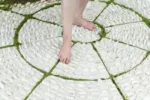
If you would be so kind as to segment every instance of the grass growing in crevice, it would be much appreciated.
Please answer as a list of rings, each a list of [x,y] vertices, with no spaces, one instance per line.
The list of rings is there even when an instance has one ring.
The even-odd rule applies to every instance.
[[[22,59],[33,68],[37,70],[42,73],[47,73],[47,72],[41,69],[36,67],[26,60],[24,56],[22,54],[20,50],[19,46],[17,46],[17,50],[19,53]]]
[[[24,99],[25,100],[27,100],[30,95],[41,83],[47,76],[46,74],[43,74],[43,76],[34,86],[29,93]]]
[[[16,29],[14,39],[14,43],[12,44],[16,45],[21,44],[21,42],[20,44],[18,39],[19,35],[19,32],[23,26],[31,16],[32,15],[27,15],[29,16],[25,16],[25,18],[23,20]]]
[[[128,100],[128,97],[124,95],[118,85],[112,77],[111,79],[112,83],[113,83],[119,92],[123,99],[124,100]]]
[[[132,21],[134,22],[129,22],[118,24],[107,26],[105,28],[113,27],[118,26],[129,24],[138,23],[143,21]]]
[[[37,1],[41,1],[39,0],[3,0],[5,1],[1,1],[0,4],[4,4],[3,5],[7,4],[12,5],[17,3],[26,4],[27,2],[31,2],[32,3]]]
[[[140,47],[135,46],[131,44],[128,44],[124,42],[114,39],[107,37],[104,38],[114,41],[115,42],[116,42],[126,45],[137,48],[139,49],[147,52],[147,50]]]
[[[109,33],[107,32],[106,31],[103,25],[102,25],[97,22],[95,22],[96,25],[100,28],[102,28],[100,29],[102,30],[99,34],[101,38],[107,37],[105,36]]]
[[[57,2],[52,4],[51,4],[44,7],[37,11],[32,14],[33,16],[34,14],[46,9],[53,7],[57,5],[61,5],[61,2]]]
[[[0,3],[0,10],[9,11],[11,11],[11,6],[10,5],[6,5],[2,6]]]
[[[109,75],[111,75],[104,62],[101,56],[96,47],[95,47],[93,43],[91,43],[92,46],[95,51],[99,57],[103,64],[105,68]]]
[[[0,9],[7,11],[11,11],[13,5],[16,4],[27,4],[25,3],[30,2],[31,3],[36,2],[41,0],[3,0],[1,1],[0,2],[0,6],[4,6],[2,7],[0,7]]]
[[[54,22],[46,21],[42,20],[32,16],[31,19],[32,19],[46,23],[59,26],[59,27],[63,27],[62,26]]]
[[[93,21],[94,23],[98,18],[104,11],[110,4],[110,3],[114,1],[112,0],[111,0],[107,2],[103,2],[107,4],[104,8],[96,17]]]
[[[147,51],[144,57],[141,62],[134,67],[128,71],[126,72],[128,72],[136,68],[143,63],[146,59],[146,57],[147,59],[150,54],[150,51]]]
[[[123,99],[124,100],[128,100],[127,97],[124,96],[124,95],[118,86],[113,78],[114,78],[114,75],[111,74],[107,68],[100,54],[92,42],[91,44],[92,46],[94,50],[95,50],[103,64],[110,77],[107,79],[111,79],[113,83],[116,87]],[[106,80],[106,79],[105,78],[105,80]]]
[[[65,76],[57,75],[51,73],[50,75],[57,77],[62,78],[66,80],[81,81],[98,81],[98,79],[88,79],[76,78],[69,77]]]
[[[7,45],[5,46],[1,46],[0,49],[9,48],[10,47],[14,47],[16,45]]]
[[[23,26],[31,16],[32,15],[26,16],[23,20],[18,26],[16,29],[14,39],[14,47],[15,45],[22,59],[32,67],[37,70],[43,73],[47,73],[41,69],[37,68],[28,62],[25,58],[20,51],[19,46],[21,43],[19,43],[18,36],[19,38],[19,33],[21,29]]]
[[[105,68],[109,75],[109,78],[108,79],[112,79],[111,80],[117,89],[121,96],[122,96],[123,100],[128,100],[127,97],[124,96],[124,95],[118,86],[113,78],[114,78],[114,75],[111,74],[107,68],[107,67],[104,62],[100,54],[92,42],[91,44],[92,46],[94,50],[95,50],[103,64]],[[107,35],[102,36],[105,37]],[[103,79],[106,80],[107,80],[107,79]],[[104,33],[105,33],[105,32],[104,31]]]

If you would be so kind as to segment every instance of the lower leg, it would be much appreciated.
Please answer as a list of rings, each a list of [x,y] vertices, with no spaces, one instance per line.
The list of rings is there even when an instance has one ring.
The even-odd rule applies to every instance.
[[[83,13],[88,2],[88,0],[78,0],[79,4],[78,5],[78,9],[76,9],[76,15],[74,16],[78,17],[82,17]]]
[[[77,0],[62,0],[61,4],[62,2],[62,9],[61,7],[62,11],[62,17],[63,31],[63,39],[70,38],[71,36],[72,30],[72,26],[75,14]]]
[[[71,44],[72,32],[72,28],[73,20],[75,15],[75,11],[77,4],[76,6],[77,1],[76,3],[77,0],[62,0],[62,7],[61,5],[62,9],[61,7],[62,11],[61,9],[62,13],[62,17],[63,31],[63,43],[61,49],[59,53],[59,58],[61,62],[65,63],[69,63],[70,62],[71,48]]]

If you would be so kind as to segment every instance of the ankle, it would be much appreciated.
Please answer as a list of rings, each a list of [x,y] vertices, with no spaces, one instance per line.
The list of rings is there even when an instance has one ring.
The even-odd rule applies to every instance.
[[[63,41],[66,42],[70,42],[71,40],[71,36],[63,36]]]
[[[82,16],[75,16],[74,18],[74,22],[79,21],[82,19]]]
[[[64,39],[62,44],[67,46],[71,46],[71,40],[66,40]]]

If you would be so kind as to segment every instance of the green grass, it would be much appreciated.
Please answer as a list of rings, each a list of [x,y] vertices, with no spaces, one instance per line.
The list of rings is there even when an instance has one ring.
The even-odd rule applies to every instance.
[[[11,5],[17,3],[26,4],[24,3],[30,2],[34,2],[39,1],[41,0],[5,0],[3,1],[4,0],[0,1],[0,4],[7,4]]]

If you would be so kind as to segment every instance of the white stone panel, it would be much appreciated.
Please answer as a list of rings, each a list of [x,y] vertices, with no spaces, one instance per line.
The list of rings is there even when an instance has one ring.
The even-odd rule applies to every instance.
[[[150,11],[149,13],[150,9],[150,5],[149,7],[150,3],[150,0],[116,0],[114,1],[120,4],[122,4],[130,8],[132,8],[136,11],[143,15],[145,17],[146,17],[150,19]]]
[[[48,2],[50,1],[46,1],[40,2],[42,1],[38,1],[33,3],[28,2],[24,4],[19,4],[21,3],[16,4],[12,7],[12,11],[14,11],[21,14],[30,14],[35,13],[35,12],[40,10],[42,8],[49,5],[53,5],[53,4],[58,2],[59,1]]]
[[[115,74],[121,73],[122,72],[127,71],[131,69],[141,62],[142,60],[145,56],[146,55],[146,51],[132,47],[127,45],[112,41],[113,40],[109,40],[104,38],[101,42],[97,42],[94,44],[101,56],[104,62],[110,73]]]
[[[125,43],[130,44],[134,46],[136,46],[143,49],[150,50],[150,28],[148,27],[147,26],[144,22],[138,22],[140,23],[136,23],[121,25],[108,28],[106,28],[106,31],[110,33],[105,37],[109,37],[109,38],[121,41]]]
[[[142,20],[140,17],[133,12],[117,5],[111,4],[110,4],[98,18],[96,21],[101,24],[105,27],[113,25],[121,24],[126,23],[140,21]]]
[[[1,49],[0,52],[0,100],[23,100],[28,94],[34,86],[41,78],[43,74],[38,71],[27,64],[20,56],[18,52],[15,47],[11,47],[13,48],[9,48]]]
[[[49,76],[43,81],[42,82],[33,92],[29,97],[27,100],[123,100],[121,96],[114,85],[115,84],[112,84],[110,80],[104,81],[99,80],[98,82],[83,82],[70,80],[66,80],[59,78],[51,76]]]
[[[56,67],[52,73],[59,75],[71,77],[76,78],[93,79],[108,78],[109,76],[105,68],[97,54],[94,50],[92,46],[90,45],[92,44],[84,44],[78,43],[73,46],[72,51],[71,62],[68,64],[67,65],[63,63],[59,63]]]
[[[12,45],[13,44],[13,40],[15,33],[16,29],[20,23],[23,19],[24,17],[21,16],[13,13],[0,10],[0,46]]]
[[[143,63],[136,68],[125,74],[120,76],[115,79],[120,88],[125,95],[127,95],[129,100],[150,100],[150,83],[149,85],[150,81],[150,55]]]
[[[100,35],[98,34],[102,31],[101,30],[96,24],[96,29],[98,30],[94,31],[89,31],[89,30],[79,26],[74,25],[72,29],[72,40],[76,41],[85,42],[90,42],[95,41],[100,39]]]
[[[36,66],[36,67],[41,69],[47,72],[54,66],[58,59],[58,53],[62,44],[62,38],[54,38],[50,39],[46,39],[43,41],[34,42],[26,43],[21,46],[20,45],[20,49],[21,53],[28,62],[34,66]]]
[[[62,28],[56,25],[48,24],[50,23],[45,23],[40,21],[29,19],[23,26],[20,31],[19,34],[19,42],[23,43],[30,42],[42,41],[46,39],[56,38],[57,36],[57,38],[63,36],[61,35],[62,31]]]

